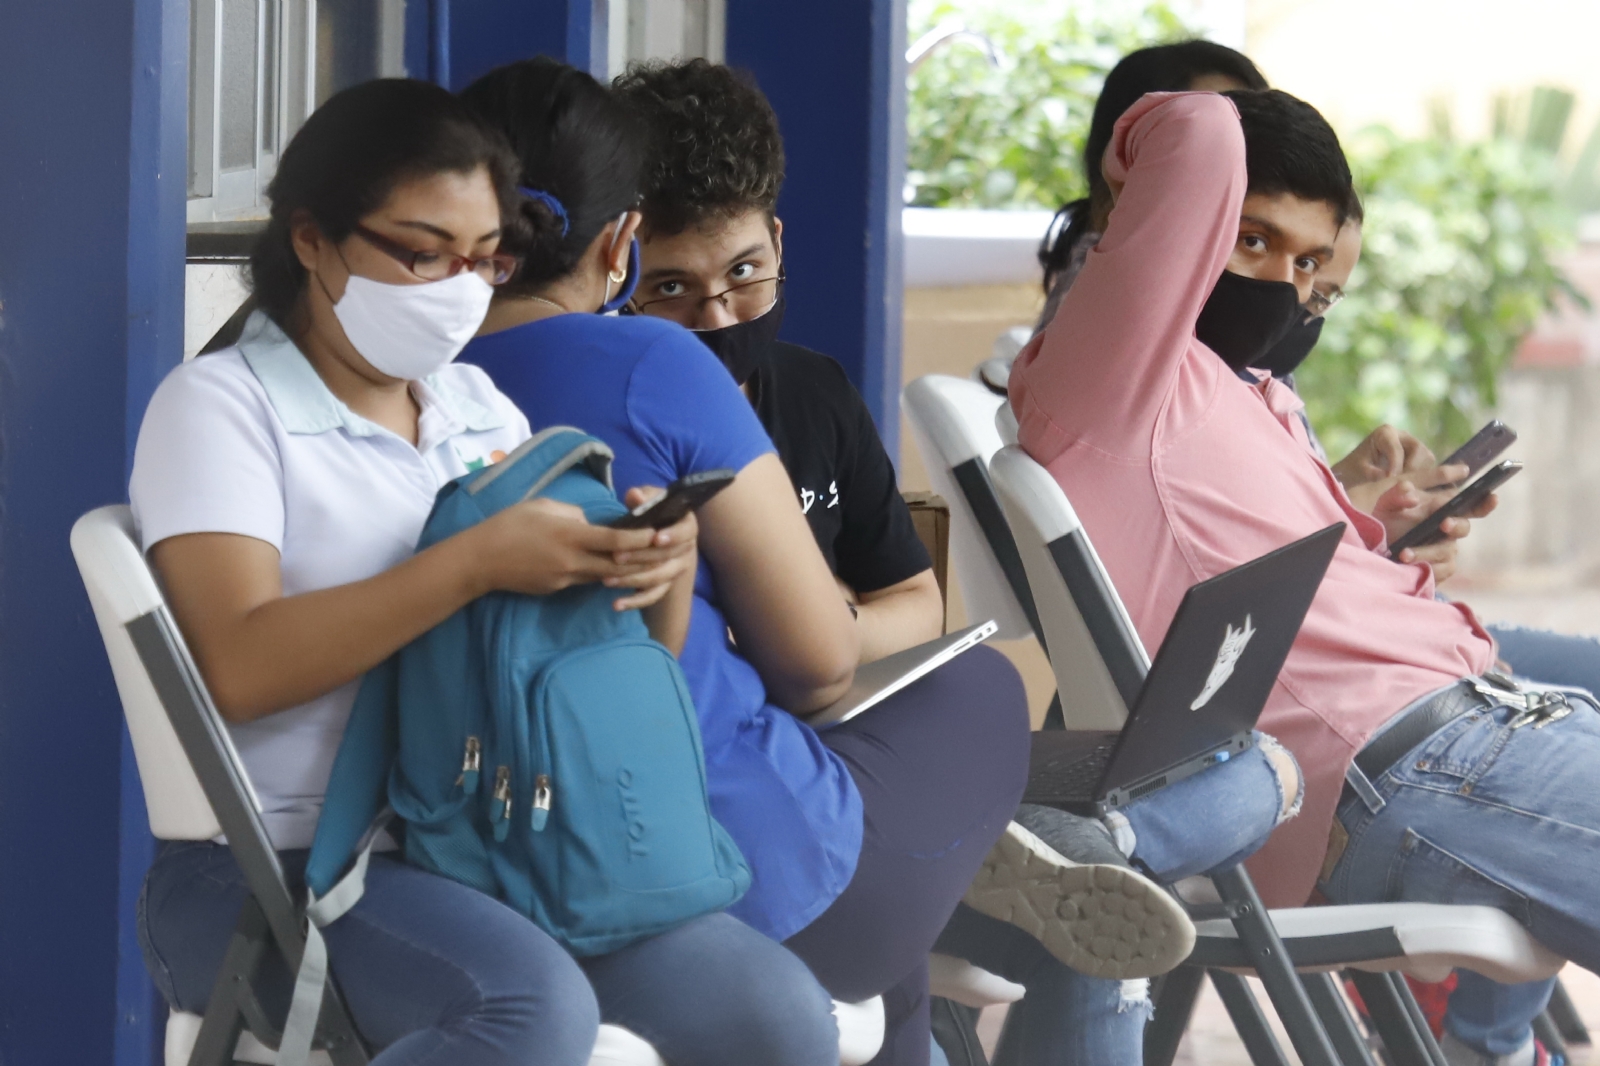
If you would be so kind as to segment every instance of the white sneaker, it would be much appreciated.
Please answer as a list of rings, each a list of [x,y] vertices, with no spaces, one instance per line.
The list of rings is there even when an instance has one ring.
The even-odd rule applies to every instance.
[[[1111,841],[1110,833],[1098,822],[1051,809],[1034,807],[1018,814],[1051,837],[1051,844],[1015,820],[990,852],[963,901],[981,913],[1016,926],[1039,940],[1052,956],[1071,969],[1095,977],[1118,980],[1156,976],[1177,967],[1192,951],[1197,932],[1182,906],[1161,887],[1132,868]]]

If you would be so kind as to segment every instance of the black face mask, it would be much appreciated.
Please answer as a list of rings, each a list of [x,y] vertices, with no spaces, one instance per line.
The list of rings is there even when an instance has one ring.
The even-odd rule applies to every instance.
[[[715,353],[740,386],[746,384],[770,353],[782,323],[785,305],[781,283],[773,306],[759,317],[719,329],[694,331],[694,335]]]
[[[1309,355],[1319,340],[1324,321],[1321,317],[1311,318],[1302,313],[1301,318],[1289,329],[1288,333],[1261,358],[1250,364],[1254,368],[1268,371],[1276,377],[1285,377],[1293,373]]]
[[[1263,281],[1224,271],[1200,312],[1195,325],[1196,336],[1236,371],[1255,365],[1283,339],[1302,314],[1296,287],[1288,282]]]

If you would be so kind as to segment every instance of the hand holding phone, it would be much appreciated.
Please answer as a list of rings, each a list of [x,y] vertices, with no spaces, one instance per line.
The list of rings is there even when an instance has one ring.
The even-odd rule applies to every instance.
[[[613,529],[662,529],[676,524],[692,511],[696,510],[735,480],[736,472],[730,469],[720,468],[689,475],[676,481],[663,493],[609,523]]]
[[[1441,526],[1448,519],[1463,516],[1476,509],[1492,493],[1522,469],[1523,464],[1513,459],[1499,464],[1459,492],[1411,529],[1388,545],[1390,558],[1397,558],[1403,551],[1420,547],[1435,542],[1443,537]]]

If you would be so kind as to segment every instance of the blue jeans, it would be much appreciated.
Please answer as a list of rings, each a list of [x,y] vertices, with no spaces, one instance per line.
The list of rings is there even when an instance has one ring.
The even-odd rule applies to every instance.
[[[1519,678],[1536,678],[1547,684],[1575,687],[1600,693],[1600,640],[1586,636],[1578,636],[1515,626],[1489,626],[1488,630],[1498,644],[1500,656]]]
[[[1458,971],[1458,989],[1452,994],[1445,1023],[1468,1046],[1493,1054],[1509,1054],[1526,1041],[1530,1020],[1545,1008],[1555,980],[1505,986],[1469,971]],[[1581,688],[1591,692],[1600,692],[1600,639],[1518,626],[1487,626],[1499,647],[1499,654],[1519,678],[1537,678],[1544,683]]]
[[[934,950],[957,956],[1027,988],[1026,996],[1011,1008],[993,1064],[999,1066],[1141,1066],[1143,1029],[1152,1012],[1145,983],[1097,979],[1075,972],[1055,960],[1038,941],[1014,926],[980,914],[964,905],[958,908]],[[1262,750],[1259,745],[1228,763],[1213,767],[1134,802],[1123,810],[1138,841],[1132,858],[1160,881],[1169,882],[1201,872],[1231,868],[1260,848],[1278,823],[1283,800],[1278,779]]]
[[[1375,803],[1348,796],[1336,813],[1351,839],[1322,890],[1337,903],[1416,901],[1495,906],[1512,915],[1546,945],[1592,972],[1600,968],[1600,896],[1593,887],[1600,876],[1600,712],[1575,699],[1573,714],[1541,727],[1509,728],[1515,711],[1502,707],[1471,712],[1440,729],[1374,781]],[[1445,1024],[1466,1044],[1489,1054],[1507,1054],[1527,1044],[1532,1019],[1544,1005],[1551,982],[1506,986],[1464,973],[1462,988],[1452,997]]]
[[[362,1037],[380,1051],[373,1066],[586,1066],[601,1020],[621,1025],[650,1041],[673,1063],[742,1066],[754,1062],[830,1066],[837,1063],[838,1039],[828,997],[802,963],[784,948],[723,913],[710,915],[607,956],[576,960],[530,921],[487,895],[380,854],[372,859],[364,897],[350,913],[325,929],[332,967]],[[228,847],[208,842],[182,842],[164,846],[147,877],[139,907],[139,931],[148,969],[171,1006],[203,1013],[241,907],[249,893]],[[257,985],[269,1014],[283,1016],[292,978],[274,957]],[[307,853],[303,850],[281,854],[291,885],[298,885]]]

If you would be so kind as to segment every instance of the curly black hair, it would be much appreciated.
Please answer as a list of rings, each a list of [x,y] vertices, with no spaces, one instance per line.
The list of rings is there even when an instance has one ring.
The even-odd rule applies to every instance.
[[[636,64],[616,79],[612,87],[649,132],[650,144],[643,185],[644,225],[655,234],[674,235],[690,227],[727,220],[755,209],[772,219],[785,171],[784,151],[776,114],[751,77],[743,72],[698,58],[685,61]]]

